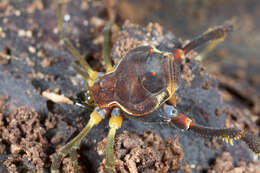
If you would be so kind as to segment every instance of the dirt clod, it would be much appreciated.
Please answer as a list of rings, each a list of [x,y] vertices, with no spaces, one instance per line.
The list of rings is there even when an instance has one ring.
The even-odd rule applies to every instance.
[[[171,139],[163,140],[159,135],[149,131],[141,135],[134,132],[125,131],[116,137],[115,148],[115,160],[116,168],[117,172],[128,173],[147,172],[168,172],[170,169],[175,171],[180,170],[183,157],[183,153],[177,137],[175,139]],[[97,147],[98,153],[102,153],[104,156],[105,143],[106,139],[102,140]],[[105,172],[104,165],[105,159],[99,169],[99,172]]]
[[[13,154],[8,156],[8,159],[3,163],[7,168],[9,172],[25,172],[23,171],[32,172],[38,172],[42,171],[45,162],[48,156],[46,154],[44,150],[48,143],[44,136],[46,131],[41,124],[37,113],[32,111],[25,107],[21,107],[16,110],[16,112],[7,117],[0,119],[1,122],[3,121],[7,122],[2,126],[0,126],[0,138],[4,144],[0,144],[4,147],[7,154]],[[0,123],[0,124],[4,124],[4,123]]]
[[[232,157],[229,152],[224,152],[219,156],[218,156],[215,163],[212,167],[208,172],[211,173],[223,173],[221,172],[230,173],[239,173],[243,172],[248,173],[255,173],[260,172],[260,170],[259,163],[255,162],[253,162],[249,164],[247,164],[243,161],[241,161],[239,166],[235,166],[233,163],[233,161]]]

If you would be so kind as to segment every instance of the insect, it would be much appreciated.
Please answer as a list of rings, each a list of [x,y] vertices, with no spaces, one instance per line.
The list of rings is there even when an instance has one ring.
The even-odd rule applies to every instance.
[[[61,162],[64,157],[69,154],[72,160],[74,172],[78,172],[77,154],[76,150],[79,146],[82,140],[93,127],[98,124],[107,117],[109,117],[109,125],[110,129],[108,133],[106,147],[106,168],[107,172],[115,172],[114,161],[114,153],[113,148],[116,131],[121,127],[124,115],[127,114],[134,117],[142,117],[148,115],[158,109],[162,109],[167,116],[163,119],[180,129],[190,131],[208,137],[219,137],[233,145],[233,139],[239,139],[247,143],[250,149],[258,155],[260,152],[260,144],[257,137],[249,133],[247,133],[236,128],[220,128],[218,129],[206,127],[193,123],[192,120],[180,112],[175,108],[176,104],[175,93],[178,88],[180,73],[180,65],[182,61],[185,61],[186,55],[192,50],[210,41],[213,46],[224,39],[228,33],[234,27],[230,24],[225,24],[214,28],[197,37],[181,48],[175,48],[170,52],[162,51],[151,45],[141,46],[135,48],[131,50],[123,57],[119,63],[113,66],[110,59],[107,43],[108,43],[108,32],[112,24],[110,21],[104,30],[105,39],[104,40],[104,59],[106,70],[105,74],[94,71],[66,38],[63,38],[66,46],[75,57],[79,65],[75,63],[73,65],[74,69],[84,77],[88,83],[89,89],[83,93],[75,100],[73,104],[85,107],[92,105],[94,109],[87,124],[79,134],[68,143],[56,154],[52,163],[51,170],[53,173],[58,171]]]

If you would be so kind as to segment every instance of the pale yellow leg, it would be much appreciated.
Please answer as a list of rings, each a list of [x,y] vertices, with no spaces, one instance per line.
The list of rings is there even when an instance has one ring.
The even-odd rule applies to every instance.
[[[223,37],[213,40],[209,43],[209,44],[203,51],[200,55],[200,59],[198,60],[203,60],[207,55],[207,54],[217,47],[222,41],[224,41],[227,35],[228,34],[224,34]],[[205,34],[215,29],[216,28],[210,28]]]
[[[57,21],[58,25],[58,27],[57,25],[59,35],[64,42],[65,45],[83,68],[87,73],[87,75],[83,74],[84,73],[79,67],[74,64],[73,63],[73,68],[85,78],[90,86],[92,86],[97,77],[97,73],[99,72],[94,71],[87,62],[74,47],[66,37],[65,38],[62,32],[63,26],[63,16],[62,12],[63,4],[62,0],[58,0],[57,20]]]
[[[70,158],[71,160],[74,173],[80,173],[81,172],[78,167],[77,153],[76,149],[73,148],[70,153]]]
[[[112,21],[111,21],[107,23],[103,30],[104,41],[103,42],[103,57],[105,65],[106,71],[107,72],[113,71],[115,69],[112,67],[112,63],[110,57],[110,33],[113,23]]]
[[[85,70],[88,74],[91,80],[94,80],[92,81],[96,80],[97,76],[97,73],[99,72],[94,71],[87,62],[74,47],[70,42],[68,39],[64,38],[63,37],[65,45],[73,55],[80,64]]]
[[[57,15],[57,23],[58,33],[61,33],[63,26],[63,18],[62,20],[63,16],[62,11],[63,5],[62,0],[58,0],[58,4]]]
[[[91,113],[89,122],[88,123],[80,133],[68,143],[58,152],[55,154],[51,167],[51,172],[54,173],[58,172],[62,159],[69,153],[72,158],[72,159],[74,170],[78,170],[78,167],[76,159],[76,150],[78,147],[82,140],[92,128],[94,126],[100,123],[100,121],[105,117],[104,113],[105,115],[104,111],[100,111],[100,109],[96,109]]]
[[[109,125],[110,129],[107,137],[106,148],[106,172],[109,173],[113,173],[115,172],[114,157],[114,139],[116,132],[117,129],[121,127],[123,118],[118,108],[114,108],[111,114],[111,116],[109,121]]]

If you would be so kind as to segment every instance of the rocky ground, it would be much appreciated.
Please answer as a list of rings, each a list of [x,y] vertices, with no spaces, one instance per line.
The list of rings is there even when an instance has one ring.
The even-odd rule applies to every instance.
[[[182,77],[177,95],[178,110],[192,118],[196,123],[213,127],[229,127],[234,125],[240,128],[245,129],[255,134],[259,134],[260,59],[258,54],[259,42],[259,23],[255,22],[255,18],[259,18],[259,11],[260,3],[254,2],[248,3],[237,1],[208,3],[203,1],[197,1],[193,3],[186,3],[167,1],[163,3],[145,1],[140,5],[133,1],[121,1],[121,3],[107,0],[91,2],[85,1],[70,1],[65,5],[64,24],[64,32],[82,55],[87,55],[89,64],[96,70],[104,72],[101,47],[103,37],[101,33],[104,25],[108,19],[115,20],[119,27],[112,33],[112,55],[114,64],[132,48],[147,43],[156,45],[165,50],[170,50],[174,47],[179,47],[185,41],[205,31],[208,27],[220,24],[232,17],[238,17],[238,27],[218,49],[209,55],[204,63],[191,60],[182,65]],[[41,96],[43,91],[47,91],[68,96],[72,96],[87,87],[86,82],[80,76],[76,74],[71,66],[74,58],[65,47],[57,35],[57,24],[56,15],[57,5],[54,1],[28,0],[15,1],[1,0],[0,5],[0,172],[49,172],[52,154],[80,131],[88,121],[90,110],[84,110],[74,106],[54,103]],[[122,127],[118,132],[115,146],[116,152],[116,164],[118,172],[259,172],[260,163],[253,156],[244,143],[235,140],[235,146],[231,147],[218,139],[205,139],[188,132],[183,132],[165,123],[139,121],[126,116]],[[104,145],[108,131],[108,121],[106,120],[90,132],[78,150],[80,168],[86,172],[104,172]],[[66,158],[63,162],[62,172],[71,172],[70,160]],[[177,17],[164,17],[170,11]],[[220,13],[217,19],[213,14],[214,10]],[[198,55],[194,51],[188,58]],[[154,116],[162,112],[156,111],[150,116]],[[240,10],[228,10],[235,6]],[[156,12],[152,16],[151,11]]]

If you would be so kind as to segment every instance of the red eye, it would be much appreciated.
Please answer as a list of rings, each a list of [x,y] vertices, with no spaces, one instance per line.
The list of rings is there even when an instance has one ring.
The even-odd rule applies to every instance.
[[[154,78],[156,76],[156,72],[153,72],[151,73]]]

